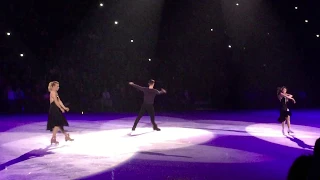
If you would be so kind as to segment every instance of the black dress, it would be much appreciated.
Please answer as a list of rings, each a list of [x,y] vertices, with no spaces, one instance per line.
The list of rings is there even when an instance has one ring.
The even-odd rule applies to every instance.
[[[63,131],[63,126],[69,126],[69,125],[66,119],[63,115],[61,111],[55,103],[56,102],[51,102],[49,110],[47,125],[47,130],[48,130],[52,131],[55,126],[59,126]],[[59,98],[58,96],[57,98]]]
[[[288,100],[284,97],[279,101],[281,102],[280,111],[280,117],[278,118],[278,122],[282,122],[281,123],[285,121],[287,117],[292,115],[292,114],[289,110],[287,104]]]

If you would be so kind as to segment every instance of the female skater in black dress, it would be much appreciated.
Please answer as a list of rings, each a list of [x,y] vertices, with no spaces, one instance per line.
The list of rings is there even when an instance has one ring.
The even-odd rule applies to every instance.
[[[64,105],[60,99],[57,92],[59,89],[59,82],[55,81],[51,81],[48,86],[48,90],[50,93],[50,105],[48,119],[47,126],[47,130],[49,130],[53,132],[53,134],[51,140],[51,144],[59,144],[59,143],[56,139],[56,134],[60,128],[61,132],[65,135],[65,141],[72,141],[74,140],[70,138],[69,134],[65,132],[64,127],[65,126],[69,126],[69,125],[63,114],[66,110],[68,113],[69,109],[69,108],[64,106]]]
[[[284,127],[285,123],[287,123],[288,129],[288,133],[293,133],[290,128],[290,122],[291,112],[288,108],[287,104],[289,100],[292,100],[295,104],[296,102],[292,95],[291,94],[287,94],[287,88],[283,86],[284,87],[281,87],[277,88],[277,96],[279,100],[281,103],[280,112],[280,116],[278,119],[278,121],[282,123],[282,132],[284,135]]]

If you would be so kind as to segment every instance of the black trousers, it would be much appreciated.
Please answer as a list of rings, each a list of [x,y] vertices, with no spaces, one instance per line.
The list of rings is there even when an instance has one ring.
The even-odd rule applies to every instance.
[[[135,129],[138,123],[142,117],[145,113],[145,111],[147,111],[149,115],[154,128],[158,127],[157,126],[157,124],[155,122],[155,113],[153,104],[142,104],[141,108],[139,112],[138,116],[135,121],[133,127],[133,129]]]

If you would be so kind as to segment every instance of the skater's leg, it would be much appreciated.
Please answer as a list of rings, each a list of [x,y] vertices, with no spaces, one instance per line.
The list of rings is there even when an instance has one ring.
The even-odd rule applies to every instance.
[[[144,105],[142,105],[140,109],[139,113],[136,119],[132,128],[133,132],[134,131],[136,127],[143,115],[144,115],[145,111],[146,110]]]
[[[155,122],[155,113],[154,106],[153,105],[149,105],[147,108],[148,113],[150,117],[151,122],[153,126],[153,129],[159,131],[160,131],[160,130]]]

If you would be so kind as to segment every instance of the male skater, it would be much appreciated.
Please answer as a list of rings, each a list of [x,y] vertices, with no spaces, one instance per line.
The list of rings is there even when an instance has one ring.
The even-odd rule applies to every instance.
[[[155,122],[155,113],[153,103],[154,105],[154,99],[156,95],[158,95],[166,93],[166,90],[162,89],[159,91],[155,89],[154,90],[155,81],[151,79],[148,83],[149,87],[142,87],[133,83],[134,82],[129,82],[129,86],[130,85],[136,88],[144,93],[144,100],[137,118],[136,119],[132,128],[132,131],[135,131],[135,129],[139,121],[146,111],[147,111],[151,119],[151,121],[153,125],[153,129],[157,131],[161,131],[160,130]]]

